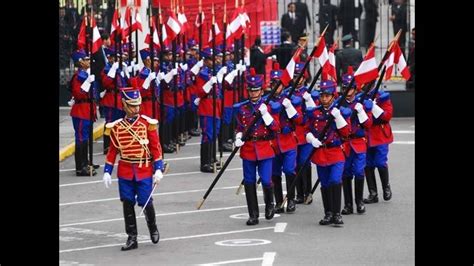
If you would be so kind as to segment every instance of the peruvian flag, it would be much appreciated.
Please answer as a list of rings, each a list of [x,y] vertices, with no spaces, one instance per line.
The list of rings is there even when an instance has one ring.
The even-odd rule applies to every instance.
[[[182,32],[186,32],[187,28],[187,19],[184,13],[182,13],[178,12],[178,20],[179,22],[182,26]]]
[[[324,36],[322,36],[321,38],[320,36],[320,41],[317,47],[315,52],[315,56],[318,60],[321,66],[321,67],[325,68],[323,69],[328,72],[329,68],[329,55],[327,50]]]
[[[132,26],[131,28],[132,32],[137,30],[141,30],[139,31],[143,32],[142,27],[141,19],[139,14],[139,10],[137,9],[136,8],[135,15],[136,16],[132,16]]]
[[[97,26],[94,18],[92,16],[91,19],[91,25],[93,33],[92,36],[92,51],[90,52],[94,53],[98,51],[102,44],[102,40]],[[78,36],[78,40],[77,43],[78,49],[85,49],[86,47],[86,21],[87,17],[85,16],[82,22]]]
[[[393,70],[394,60],[395,54],[393,49],[392,49],[388,58],[384,64],[386,67],[386,72],[384,80],[389,80],[391,78]]]
[[[242,35],[245,29],[246,25],[246,21],[245,16],[242,15],[242,9],[243,8],[239,7],[234,10],[232,18],[230,23],[229,24],[230,31],[233,38],[239,39]]]
[[[213,24],[215,31],[215,38],[216,38],[215,42],[217,43],[221,43],[223,40],[223,34],[220,30],[217,22]],[[210,46],[212,46],[212,27],[209,31],[209,35],[208,44]]]
[[[332,46],[329,51],[329,69],[328,73],[330,77],[331,76],[334,82],[337,82],[337,75],[335,61],[335,49],[337,49],[338,45],[336,41]]]
[[[160,43],[158,34],[156,26],[154,20],[152,24],[153,34],[153,40],[154,48],[160,49]],[[144,41],[149,47],[150,43],[150,33],[148,33],[145,38],[145,41]]]
[[[174,40],[176,37],[181,31],[182,26],[181,24],[176,17],[173,12],[169,12],[169,16],[167,21],[165,24],[166,31],[167,35],[167,39],[170,41]]]
[[[302,51],[302,50],[301,46],[295,53],[287,65],[285,70],[284,70],[282,74],[281,81],[285,87],[288,86],[293,78],[294,74],[295,65],[298,60],[299,62],[300,55]]]
[[[162,36],[161,36],[163,44],[166,46],[170,45],[171,40],[169,40],[167,35],[166,28],[164,24],[162,24]]]
[[[355,80],[358,84],[360,86],[363,84],[370,82],[374,80],[378,77],[378,72],[376,60],[375,61],[374,45],[372,44],[364,58],[364,60],[360,65],[354,75],[355,76]]]
[[[394,47],[394,63],[397,64],[397,68],[398,72],[400,72],[404,79],[407,80],[411,77],[409,70],[409,69],[405,60],[401,49],[399,46],[398,42],[395,42]]]
[[[121,17],[121,21],[122,37],[122,41],[125,42],[126,42],[127,39],[131,28],[129,24],[130,19],[131,15],[131,8],[126,8],[126,9],[125,13],[123,17]]]
[[[110,35],[111,43],[113,44],[115,43],[115,39],[118,34],[120,34],[121,30],[119,22],[119,13],[118,9],[115,9],[112,20],[111,25],[111,30]]]

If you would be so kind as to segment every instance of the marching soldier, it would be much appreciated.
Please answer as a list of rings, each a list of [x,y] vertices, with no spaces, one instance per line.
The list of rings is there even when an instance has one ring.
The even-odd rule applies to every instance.
[[[233,149],[232,145],[234,132],[233,134],[232,120],[233,104],[237,102],[237,98],[238,96],[234,89],[234,85],[236,81],[237,71],[233,62],[233,46],[226,47],[225,65],[227,69],[227,75],[222,83],[223,90],[224,96],[224,108],[222,128],[221,134],[222,132],[223,147],[223,151],[232,151]]]
[[[367,199],[364,199],[364,203],[378,203],[378,196],[375,175],[375,168],[378,169],[383,190],[383,197],[385,201],[391,200],[392,194],[389,181],[388,163],[387,165],[389,148],[389,144],[393,142],[393,136],[390,121],[392,117],[393,109],[389,92],[378,92],[373,103],[372,113],[373,119],[373,125],[367,130],[368,138],[367,163],[365,170],[367,185],[370,193]]]
[[[111,182],[111,175],[117,154],[120,154],[117,173],[119,188],[120,200],[122,201],[126,232],[128,236],[127,243],[120,249],[124,251],[138,248],[137,237],[137,228],[136,217],[134,207],[136,202],[143,208],[152,243],[157,244],[160,237],[158,229],[156,225],[155,212],[153,205],[153,199],[150,197],[154,187],[158,184],[163,177],[162,171],[163,167],[162,154],[159,138],[157,131],[158,120],[139,114],[140,110],[141,98],[139,88],[127,87],[121,89],[123,107],[126,113],[125,117],[107,124],[105,133],[110,135],[112,145],[111,145],[106,158],[103,180],[107,189]],[[148,197],[150,199],[147,204]]]
[[[90,176],[91,174],[88,165],[88,152],[90,132],[90,124],[96,120],[96,103],[93,102],[93,117],[91,122],[91,101],[95,101],[90,98],[89,90],[95,90],[95,76],[90,73],[90,59],[84,50],[77,50],[72,55],[72,59],[78,70],[73,76],[70,82],[71,91],[74,101],[71,109],[70,116],[72,117],[75,134],[75,154],[76,176]],[[96,171],[93,169],[97,169],[100,165],[93,165],[92,175],[96,175]]]
[[[315,100],[320,94],[316,91],[309,93],[307,91],[307,87],[305,84],[306,78],[309,78],[309,73],[304,73],[298,84],[294,84],[295,88],[294,95],[304,99],[304,103],[302,105],[303,119],[301,123],[297,123],[295,130],[297,138],[297,151],[296,172],[300,171],[301,168],[305,168],[302,177],[297,180],[296,189],[296,199],[295,203],[300,204],[306,201],[306,198],[311,191],[312,183],[311,163],[304,165],[313,148],[310,144],[306,142],[305,136],[311,126],[307,117],[306,112],[307,108],[315,108],[316,106]],[[294,82],[296,82],[297,77],[302,71],[304,64],[298,62],[295,66],[294,74]],[[311,200],[308,204],[309,204],[313,201]]]
[[[343,146],[346,159],[342,178],[343,180],[344,203],[344,207],[341,213],[344,215],[353,214],[352,178],[355,178],[355,201],[357,209],[357,213],[365,213],[365,207],[363,202],[364,172],[366,161],[367,144],[365,131],[371,127],[372,123],[372,118],[370,114],[372,103],[370,100],[364,100],[362,105],[356,95],[356,86],[358,91],[360,89],[354,81],[354,87],[348,88],[351,81],[354,77],[352,67],[348,66],[348,73],[343,75],[342,88],[342,92],[349,90],[341,105],[351,109],[353,113],[350,120],[351,129],[351,133],[348,138],[344,138]]]
[[[189,123],[187,128],[189,135],[194,136],[199,136],[201,135],[198,129],[198,117],[196,113],[196,109],[194,103],[195,98],[196,100],[195,90],[195,86],[196,76],[202,66],[203,61],[198,61],[199,57],[199,47],[194,39],[188,39],[188,48],[187,55],[188,57],[186,61],[188,70],[185,73],[185,82],[187,86],[186,91],[186,96],[189,102],[188,107],[188,119]]]
[[[316,164],[317,168],[318,176],[321,182],[321,192],[325,216],[318,224],[325,225],[333,224],[336,226],[342,225],[343,221],[340,213],[341,205],[341,184],[345,158],[342,148],[342,142],[341,137],[348,137],[350,133],[350,122],[349,117],[351,112],[350,109],[342,107],[339,109],[333,105],[337,96],[336,85],[333,81],[323,79],[320,84],[320,101],[321,105],[314,108],[308,108],[307,113],[311,123],[310,130],[306,135],[306,139],[316,150],[312,156],[311,161]],[[321,142],[317,137],[321,133],[328,122],[330,115],[334,117]]]
[[[158,96],[158,87],[156,81],[156,74],[153,70],[157,69],[160,60],[153,60],[153,69],[152,64],[151,53],[149,48],[144,49],[140,50],[140,55],[142,59],[144,66],[140,71],[137,76],[131,78],[131,80],[135,80],[136,84],[136,87],[140,88],[140,93],[142,98],[142,102],[140,110],[140,114],[156,119],[161,122],[159,115],[160,111],[159,101],[155,101],[155,117],[153,117],[153,104],[152,100],[153,90],[155,91],[155,96]],[[157,99],[160,97],[156,97]]]
[[[204,58],[204,65],[196,78],[196,93],[197,97],[194,101],[194,104],[198,106],[198,114],[200,119],[200,123],[202,135],[200,154],[201,159],[200,168],[201,172],[214,172],[213,163],[215,159],[211,154],[212,142],[216,140],[213,139],[213,95],[211,90],[217,82],[217,77],[212,76],[212,48],[204,48],[200,55]],[[220,128],[221,106],[221,99],[220,95],[221,93],[219,86],[216,86],[217,90],[216,95],[217,95],[216,104],[216,136]]]
[[[288,96],[288,89],[283,92],[283,84],[277,88],[274,98],[271,99],[270,104],[272,107],[272,113],[275,112],[279,114],[279,121],[280,127],[276,133],[274,149],[276,154],[273,160],[272,181],[274,185],[276,204],[278,206],[275,212],[280,213],[284,212],[284,208],[281,205],[283,201],[282,184],[282,177],[281,179],[282,170],[285,174],[286,180],[288,204],[286,209],[288,213],[293,213],[296,209],[294,198],[295,191],[294,187],[291,192],[289,188],[296,176],[295,172],[297,152],[297,138],[295,132],[295,124],[301,124],[303,119],[301,108],[302,98],[292,94],[291,101]],[[280,79],[283,71],[274,68],[270,75],[272,83]],[[273,67],[280,67],[276,63]]]
[[[265,217],[268,221],[273,218],[275,212],[273,198],[273,185],[271,180],[272,168],[272,162],[275,155],[273,148],[274,144],[274,133],[280,129],[278,113],[271,115],[270,112],[274,112],[269,105],[265,104],[262,98],[262,93],[263,75],[256,75],[254,69],[250,68],[250,74],[246,76],[247,88],[249,91],[249,100],[234,105],[234,109],[237,117],[237,124],[235,146],[242,147],[240,151],[240,156],[243,161],[244,183],[246,197],[249,215],[246,225],[255,225],[259,223],[259,209],[257,200],[256,185],[256,175],[257,169],[262,181],[265,205]],[[254,125],[249,124],[255,119],[256,112],[260,112],[262,116]],[[252,127],[248,138],[243,139],[243,133],[248,127]]]
[[[114,121],[124,116],[125,112],[123,111],[120,93],[118,92],[118,88],[125,87],[127,82],[123,75],[123,71],[120,71],[119,66],[119,62],[115,62],[113,55],[115,51],[104,47],[104,51],[108,59],[108,62],[101,73],[102,86],[104,90],[101,94],[101,103],[103,107],[103,111],[106,124],[107,123]],[[110,142],[109,136],[103,135],[103,144],[104,154],[107,154],[109,148]]]

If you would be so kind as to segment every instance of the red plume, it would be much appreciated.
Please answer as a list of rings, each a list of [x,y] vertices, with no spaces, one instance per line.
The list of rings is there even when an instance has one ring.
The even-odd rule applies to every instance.
[[[353,75],[354,71],[353,72],[353,67],[352,66],[348,66],[347,70],[347,74],[352,75]]]
[[[256,72],[254,68],[252,66],[249,71],[251,76],[255,76],[256,74]]]
[[[280,70],[280,66],[278,62],[277,62],[273,64],[273,70]]]

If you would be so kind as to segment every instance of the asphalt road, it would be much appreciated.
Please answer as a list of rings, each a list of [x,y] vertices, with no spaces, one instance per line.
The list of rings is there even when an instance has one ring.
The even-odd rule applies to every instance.
[[[199,137],[194,137],[176,154],[164,154],[171,168],[153,195],[161,241],[156,245],[151,243],[144,217],[138,218],[139,248],[125,253],[119,250],[126,240],[121,202],[119,202],[115,168],[112,186],[107,190],[102,182],[103,166],[98,170],[99,174],[93,177],[75,177],[74,172],[74,158],[70,157],[59,164],[60,210],[60,264],[129,265],[185,265],[208,264],[259,265],[353,265],[357,264],[372,265],[414,265],[414,118],[401,118],[392,120],[395,142],[390,146],[389,161],[390,179],[393,195],[392,201],[384,202],[381,196],[381,184],[377,176],[380,199],[379,203],[366,206],[367,212],[362,215],[343,216],[345,226],[338,228],[317,224],[323,215],[321,196],[318,189],[312,205],[298,205],[295,214],[282,214],[269,221],[264,219],[264,206],[262,192],[259,188],[260,225],[246,227],[247,211],[245,195],[235,195],[236,190],[242,178],[241,159],[236,156],[199,211],[195,208],[216,175],[199,172]],[[94,162],[103,165],[102,144],[100,138],[94,145]],[[317,178],[313,164],[313,184]],[[141,209],[137,205],[135,214],[139,215]],[[224,153],[224,161],[229,153]],[[365,187],[365,197],[369,193]]]

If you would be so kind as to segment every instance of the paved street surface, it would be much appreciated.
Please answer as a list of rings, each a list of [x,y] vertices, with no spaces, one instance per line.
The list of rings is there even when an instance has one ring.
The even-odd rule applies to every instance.
[[[392,121],[395,141],[390,147],[389,166],[393,197],[391,201],[386,202],[382,200],[380,180],[377,176],[380,200],[377,204],[366,205],[368,211],[362,215],[343,216],[345,227],[319,226],[318,221],[324,216],[319,188],[311,205],[298,205],[295,214],[282,214],[269,221],[265,220],[263,197],[259,187],[260,225],[246,227],[247,211],[245,195],[235,195],[236,189],[242,178],[241,158],[236,156],[200,210],[196,210],[196,206],[216,175],[199,172],[199,137],[194,137],[176,154],[164,154],[171,168],[153,195],[161,241],[156,245],[151,243],[144,217],[137,217],[139,240],[138,249],[125,252],[119,250],[126,240],[121,202],[119,201],[115,166],[112,186],[107,190],[102,182],[104,158],[101,138],[94,145],[94,162],[102,165],[97,176],[91,177],[75,177],[74,172],[74,156],[70,157],[59,164],[60,208],[60,264],[127,265],[167,265],[171,264],[188,265],[214,264],[247,265],[352,265],[356,264],[385,265],[414,265],[414,118],[397,118]],[[316,179],[316,172],[313,165],[313,184]],[[136,215],[142,210],[136,205]],[[231,153],[224,153],[224,160]]]

